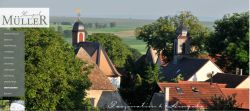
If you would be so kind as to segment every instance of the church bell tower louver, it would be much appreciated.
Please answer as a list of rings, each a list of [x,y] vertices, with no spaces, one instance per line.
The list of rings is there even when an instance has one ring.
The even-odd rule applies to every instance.
[[[189,47],[190,41],[190,39],[187,27],[183,26],[185,25],[181,25],[177,28],[176,33],[178,35],[176,39],[174,41],[174,62],[175,64],[181,59],[189,54],[190,46]]]
[[[72,44],[74,47],[77,46],[78,43],[85,42],[85,40],[87,36],[87,31],[85,29],[84,25],[80,20],[80,13],[78,13],[78,20],[74,23],[72,31]]]

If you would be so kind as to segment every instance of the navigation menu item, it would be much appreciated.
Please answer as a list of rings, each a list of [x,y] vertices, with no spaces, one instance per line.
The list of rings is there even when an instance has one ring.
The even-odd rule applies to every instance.
[[[24,96],[24,33],[20,32],[12,31],[0,31],[0,97],[19,97]]]

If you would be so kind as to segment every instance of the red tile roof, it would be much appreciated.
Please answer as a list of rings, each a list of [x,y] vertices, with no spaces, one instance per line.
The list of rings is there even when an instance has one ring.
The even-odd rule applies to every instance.
[[[240,105],[240,108],[247,109],[249,109],[249,89],[244,89],[236,88],[238,89],[232,88],[221,88],[221,90],[224,94],[224,95],[228,96],[231,95],[236,94],[235,97],[236,100],[238,105]]]
[[[183,82],[175,83],[158,83],[158,85],[163,92],[165,87],[170,87],[169,93],[170,101],[170,105],[176,103],[178,100],[179,105],[183,106],[196,106],[198,105],[199,107],[206,108],[211,104],[211,97],[215,95],[219,95],[224,96],[220,89],[220,88],[217,84],[213,83],[211,86],[209,82],[193,82],[181,81]],[[180,88],[181,89],[183,93],[181,94],[178,93],[176,89],[176,88]],[[191,89],[195,87],[197,92],[194,92],[196,91]]]
[[[91,58],[90,59],[95,62],[98,66],[106,75],[106,76],[111,77],[117,77],[121,76],[121,75],[117,70],[112,62],[108,56],[106,52],[101,46],[99,43],[91,42],[80,42],[82,43],[78,43],[78,48],[75,49],[76,55],[79,52],[80,48],[83,48],[88,54]],[[106,63],[108,64],[102,65],[104,61]],[[112,71],[106,71],[106,69],[110,69]],[[106,67],[103,67],[101,66],[105,66]]]
[[[80,48],[79,51],[76,56],[77,58],[88,63],[89,65],[93,65],[93,68],[88,76],[89,79],[92,84],[91,85],[90,90],[114,90],[112,91],[116,90],[116,89],[108,79],[105,75],[95,63],[83,48]]]

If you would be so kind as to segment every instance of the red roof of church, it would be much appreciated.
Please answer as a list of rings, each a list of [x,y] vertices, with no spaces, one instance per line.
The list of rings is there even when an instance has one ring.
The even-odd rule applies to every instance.
[[[78,53],[80,48],[83,48],[91,58],[88,59],[91,59],[96,63],[100,69],[106,76],[111,77],[118,77],[122,75],[117,71],[117,70],[112,62],[108,56],[105,50],[101,47],[99,43],[91,42],[80,42],[82,43],[78,43],[78,48],[76,49],[75,50],[76,53]]]
[[[114,87],[105,75],[95,63],[83,48],[81,48],[77,51],[79,51],[76,56],[78,58],[81,60],[86,61],[89,65],[93,65],[94,66],[89,75],[88,76],[89,79],[92,84],[91,85],[90,89],[93,90],[116,90],[116,88],[114,88]]]

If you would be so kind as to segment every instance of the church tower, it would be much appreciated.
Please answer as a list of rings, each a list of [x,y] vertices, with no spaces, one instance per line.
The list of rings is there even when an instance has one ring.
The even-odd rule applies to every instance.
[[[190,47],[189,49],[189,47],[190,39],[187,27],[183,26],[185,25],[181,25],[177,28],[176,33],[178,35],[176,39],[175,37],[174,44],[174,63],[176,63],[181,59],[189,54]]]
[[[86,31],[84,26],[82,22],[80,20],[80,16],[77,21],[74,23],[72,31],[72,44],[75,48],[76,47],[78,43],[85,42],[85,40],[87,36],[87,31]]]

